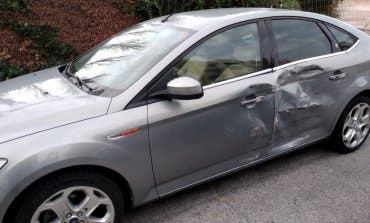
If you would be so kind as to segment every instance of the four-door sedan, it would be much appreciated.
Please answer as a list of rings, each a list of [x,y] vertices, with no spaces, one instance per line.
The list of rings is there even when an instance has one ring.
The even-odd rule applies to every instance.
[[[327,16],[303,12],[269,9],[222,9],[180,13],[143,22],[109,39],[69,64],[34,73],[0,83],[0,223],[122,223],[124,208],[135,207],[201,183],[284,154],[320,140],[331,139],[338,151],[345,153],[355,151],[362,145],[369,133],[370,123],[370,37],[355,28]]]

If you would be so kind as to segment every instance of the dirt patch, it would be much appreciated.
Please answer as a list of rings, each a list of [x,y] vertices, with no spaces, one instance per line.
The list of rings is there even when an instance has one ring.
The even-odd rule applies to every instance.
[[[29,10],[27,13],[17,13],[0,11],[0,16],[6,18],[33,25],[44,25],[56,28],[60,30],[59,38],[61,42],[71,45],[81,52],[85,51],[102,41],[130,26],[139,22],[139,19],[133,16],[122,13],[114,3],[114,1],[78,0],[66,0],[62,1],[56,0],[27,0],[26,4]],[[10,44],[5,45],[2,40],[0,49],[8,48]]]
[[[19,21],[35,25],[45,25],[58,28],[60,31],[59,38],[61,42],[71,45],[81,52],[85,51],[92,47],[103,40],[124,29],[138,22],[140,20],[132,16],[123,14],[112,1],[80,0],[40,0],[36,1],[32,0],[25,1],[30,12],[25,14],[19,13],[13,14],[13,18]]]
[[[52,45],[57,51],[64,52],[69,49],[83,53],[100,42],[134,24],[138,23],[139,19],[122,11],[122,6],[126,9],[130,7],[130,1],[126,2],[115,0],[100,1],[94,0],[25,0],[26,9],[9,11],[0,8],[0,61],[3,61],[12,66],[24,68],[22,73],[25,73],[65,62],[67,61],[58,57],[58,52],[52,55],[55,50],[51,48],[45,49],[45,44],[46,39],[39,40],[44,43],[41,47],[35,40],[37,36],[35,29],[27,31],[33,32],[33,39],[29,38],[23,34],[21,35],[18,30],[10,29],[8,21],[14,22],[11,24],[21,24],[18,28],[23,29],[22,26],[27,27],[39,27],[48,26],[58,31],[56,42]],[[45,56],[45,51],[51,56]],[[59,45],[55,48],[57,41]],[[44,34],[41,38],[46,38]],[[54,56],[59,59],[55,60]]]

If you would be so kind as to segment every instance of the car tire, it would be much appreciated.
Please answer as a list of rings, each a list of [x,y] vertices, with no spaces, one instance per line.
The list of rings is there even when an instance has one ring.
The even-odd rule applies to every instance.
[[[92,171],[74,171],[72,172],[66,172],[49,177],[38,182],[26,191],[13,210],[10,218],[12,223],[47,223],[56,221],[72,223],[88,222],[88,219],[109,219],[101,222],[123,223],[124,198],[117,184],[110,178],[100,173]],[[70,210],[72,206],[74,210]]]
[[[350,153],[355,151],[359,149],[366,140],[369,134],[370,124],[370,98],[365,96],[357,97],[350,102],[345,109],[339,119],[336,126],[331,138],[331,143],[334,147],[335,150],[341,153]]]

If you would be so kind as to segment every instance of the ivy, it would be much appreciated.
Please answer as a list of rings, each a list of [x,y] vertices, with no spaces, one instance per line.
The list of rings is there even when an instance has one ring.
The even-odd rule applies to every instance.
[[[29,11],[24,0],[1,0],[0,3],[0,7],[5,10],[7,11],[16,12],[23,12],[21,13],[27,12]]]
[[[32,40],[32,47],[39,50],[42,57],[49,61],[47,65],[40,65],[38,69],[41,69],[62,64],[70,60],[79,55],[78,51],[69,45],[61,43],[58,39],[59,31],[55,28],[50,27],[46,26],[42,26],[30,25],[26,23],[21,23],[16,21],[10,20],[0,20],[0,27],[7,27],[14,31],[18,36],[22,38],[26,38]],[[30,71],[27,67],[19,67],[13,66],[9,64],[5,61],[0,59],[0,81],[19,76]]]
[[[47,26],[42,26],[30,25],[26,23],[20,23],[16,21],[8,21],[6,25],[12,30],[19,36],[24,38],[28,38],[32,40],[35,48],[39,49],[43,57],[49,59],[47,60],[52,60],[59,61],[62,63],[69,60],[78,55],[78,51],[69,45],[61,43],[58,39],[58,35],[59,31],[55,28]]]
[[[23,73],[23,69],[15,66],[13,66],[0,59],[0,81],[2,81],[19,76]]]
[[[134,6],[134,14],[144,19],[152,18],[168,14],[186,11],[190,11],[203,9],[218,8],[245,7],[279,7],[288,8],[299,9],[299,4],[298,0],[193,0],[189,1],[181,0],[172,1],[168,0],[136,0]],[[115,0],[120,3],[121,7],[125,7],[124,6],[123,0]]]

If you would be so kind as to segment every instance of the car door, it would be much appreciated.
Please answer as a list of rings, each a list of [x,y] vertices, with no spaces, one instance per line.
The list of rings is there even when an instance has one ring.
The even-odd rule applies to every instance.
[[[274,99],[272,85],[266,76],[271,70],[266,62],[266,52],[260,41],[264,41],[263,31],[264,27],[264,22],[254,22],[222,30],[204,39],[166,69],[163,76],[154,86],[150,92],[154,93],[165,88],[167,83],[176,77],[185,76],[191,77],[201,82],[204,89],[204,96],[196,100],[149,101],[148,108],[148,116],[150,143],[154,173],[159,192],[163,194],[200,181],[240,165],[259,156],[259,152],[269,144],[271,138],[274,110]],[[237,159],[244,156],[244,160]]]
[[[276,85],[274,86],[276,99],[275,122],[275,127],[272,142],[271,153],[277,153],[293,147],[302,145],[327,137],[330,133],[330,129],[339,110],[343,102],[343,92],[342,88],[348,84],[346,78],[352,74],[352,70],[353,62],[346,53],[341,51],[336,41],[323,23],[313,20],[298,18],[279,18],[269,20],[268,27],[274,37],[276,45],[274,75],[277,79]]]

